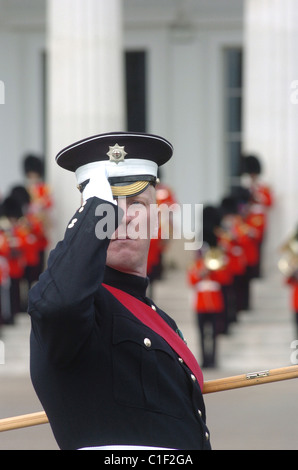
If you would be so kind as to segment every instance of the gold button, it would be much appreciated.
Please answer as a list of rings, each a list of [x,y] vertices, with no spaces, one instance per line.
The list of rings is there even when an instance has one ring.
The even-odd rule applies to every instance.
[[[153,305],[150,307],[155,311],[156,311],[156,307]]]
[[[144,341],[145,346],[148,348],[152,347],[151,346],[151,340],[149,338],[145,338]]]
[[[205,438],[208,442],[209,438],[209,434],[207,431],[205,434]]]
[[[196,381],[196,377],[192,374],[191,373],[191,378],[194,383]]]
[[[198,413],[200,417],[202,417],[202,413],[201,410],[198,409]]]
[[[184,361],[183,360],[180,356],[178,359],[178,360],[182,365]]]

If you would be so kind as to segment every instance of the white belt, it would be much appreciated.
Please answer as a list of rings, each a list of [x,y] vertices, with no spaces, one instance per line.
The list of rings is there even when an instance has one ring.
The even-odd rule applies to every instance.
[[[196,285],[196,290],[199,292],[209,291],[216,292],[220,291],[220,285],[218,282],[210,280],[202,280],[204,281],[199,281]]]

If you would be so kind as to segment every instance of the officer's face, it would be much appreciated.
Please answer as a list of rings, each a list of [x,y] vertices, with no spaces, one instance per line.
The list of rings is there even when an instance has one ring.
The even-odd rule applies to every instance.
[[[155,189],[150,185],[144,192],[137,196],[118,199],[118,206],[122,208],[124,212],[123,218],[110,243],[107,254],[107,260],[106,264],[111,267],[120,271],[142,276],[147,276],[147,261],[150,242],[150,233],[152,233],[152,220],[150,223],[150,213],[152,217],[152,208],[155,203]]]

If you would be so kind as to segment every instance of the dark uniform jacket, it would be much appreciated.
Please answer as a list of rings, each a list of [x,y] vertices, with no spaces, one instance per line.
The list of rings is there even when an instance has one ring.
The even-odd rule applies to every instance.
[[[154,304],[146,297],[147,279],[122,273],[104,266],[109,239],[99,240],[95,235],[95,226],[99,219],[95,214],[96,207],[103,201],[95,197],[90,199],[77,212],[68,226],[64,238],[50,254],[47,268],[29,294],[29,312],[32,321],[31,340],[31,376],[34,387],[48,418],[58,445],[62,449],[76,449],[93,446],[114,445],[129,445],[150,446],[180,449],[210,449],[209,432],[205,424],[205,408],[200,387],[185,364],[162,338],[140,322],[103,286],[103,282],[127,292],[150,305]],[[173,329],[178,330],[175,322],[156,306],[157,311]],[[112,204],[116,219],[120,216],[116,207]]]

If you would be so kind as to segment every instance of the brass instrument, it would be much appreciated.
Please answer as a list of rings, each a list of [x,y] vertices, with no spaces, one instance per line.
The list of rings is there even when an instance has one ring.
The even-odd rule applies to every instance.
[[[288,277],[294,275],[295,272],[298,271],[298,230],[281,246],[281,252],[283,253],[281,257],[278,262],[278,267],[282,274]]]
[[[217,247],[213,247],[209,249],[208,249],[204,255],[203,257],[204,261],[205,267],[211,271],[215,271],[221,269],[226,263],[226,257],[222,249]]]

